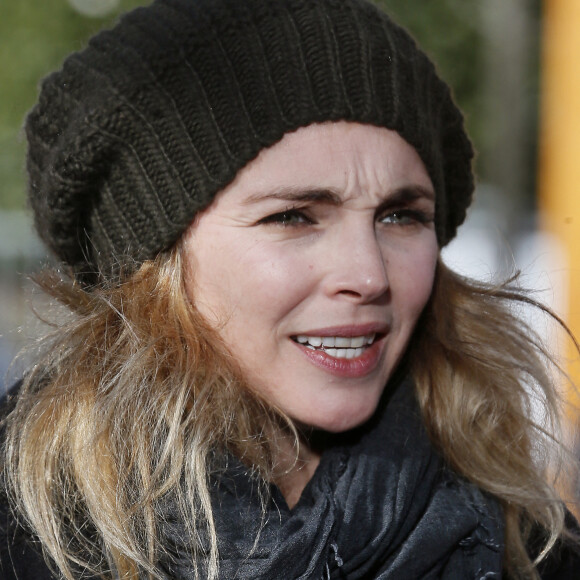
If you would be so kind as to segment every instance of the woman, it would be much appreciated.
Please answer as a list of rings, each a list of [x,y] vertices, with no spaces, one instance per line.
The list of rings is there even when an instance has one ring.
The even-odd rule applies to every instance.
[[[63,273],[45,272],[40,284],[73,311],[7,405],[4,481],[14,508],[6,509],[3,572],[6,577],[125,578],[501,578],[565,578],[580,570],[561,501],[548,480],[542,454],[547,444],[541,428],[529,419],[530,396],[523,382],[535,384],[553,418],[557,399],[542,349],[510,311],[511,303],[526,299],[506,288],[486,288],[453,275],[438,257],[463,220],[473,192],[472,149],[448,89],[410,36],[365,0],[160,0],[127,14],[113,30],[101,33],[44,82],[38,104],[27,119],[29,192],[39,234],[64,265]],[[48,565],[35,554],[41,545]]]

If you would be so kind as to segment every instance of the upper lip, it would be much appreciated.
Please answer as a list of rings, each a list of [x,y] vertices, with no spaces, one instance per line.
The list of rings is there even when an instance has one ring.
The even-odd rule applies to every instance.
[[[356,324],[340,325],[306,330],[295,333],[293,336],[300,336],[298,335],[317,337],[355,337],[373,334],[387,334],[389,327],[385,322],[371,322],[363,324]]]

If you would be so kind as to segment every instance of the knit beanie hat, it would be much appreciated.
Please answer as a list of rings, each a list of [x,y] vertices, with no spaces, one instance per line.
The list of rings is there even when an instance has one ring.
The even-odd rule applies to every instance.
[[[372,4],[364,0],[155,0],[150,6],[127,13],[113,29],[95,35],[84,50],[68,57],[61,70],[44,79],[39,101],[27,118],[29,197],[39,235],[60,260],[71,266],[77,279],[87,284],[113,280],[121,269],[130,269],[173,245],[196,216],[261,150],[274,144],[289,132],[316,122],[347,120],[396,130],[420,154],[436,190],[436,230],[440,246],[449,242],[464,219],[473,192],[472,148],[464,130],[462,116],[452,100],[448,86],[437,76],[434,66],[409,35]]]

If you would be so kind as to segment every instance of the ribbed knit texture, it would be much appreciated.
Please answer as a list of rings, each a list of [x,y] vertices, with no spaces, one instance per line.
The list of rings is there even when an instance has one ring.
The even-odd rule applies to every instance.
[[[464,130],[462,116],[428,58],[418,48],[410,36],[370,3],[359,0],[159,0],[127,14],[114,29],[96,35],[84,51],[69,56],[61,70],[44,80],[39,102],[27,118],[29,194],[38,232],[57,257],[72,266],[78,278],[90,283],[112,277],[122,265],[135,266],[174,244],[199,210],[205,207],[260,150],[279,141],[285,133],[318,121],[349,120],[394,129],[419,152],[436,189],[436,228],[440,245],[448,243],[463,220],[473,192],[472,149]]]

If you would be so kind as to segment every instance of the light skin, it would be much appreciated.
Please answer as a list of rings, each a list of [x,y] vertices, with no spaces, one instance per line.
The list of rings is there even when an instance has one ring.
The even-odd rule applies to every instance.
[[[394,131],[357,123],[338,122],[312,125],[288,134],[241,170],[234,181],[217,195],[210,207],[198,216],[185,235],[186,287],[190,299],[209,322],[215,326],[246,375],[250,385],[304,428],[336,433],[358,427],[373,415],[387,382],[404,353],[421,312],[431,293],[438,253],[434,224],[435,196],[432,183],[418,153]],[[288,472],[279,484],[290,506],[294,505],[318,464],[320,454],[305,441],[298,468]]]

